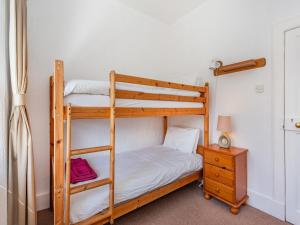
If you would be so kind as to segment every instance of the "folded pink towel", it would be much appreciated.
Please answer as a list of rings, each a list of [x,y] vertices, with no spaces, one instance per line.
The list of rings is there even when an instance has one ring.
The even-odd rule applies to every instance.
[[[77,158],[75,159],[71,159],[71,183],[74,184],[80,182],[91,180],[97,178],[97,174],[95,172],[90,166],[87,161],[87,160],[81,158]]]

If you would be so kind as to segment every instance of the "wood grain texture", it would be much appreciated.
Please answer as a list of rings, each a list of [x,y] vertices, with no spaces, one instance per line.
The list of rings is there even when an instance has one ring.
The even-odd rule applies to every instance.
[[[206,100],[206,102],[204,104],[205,113],[204,116],[204,146],[208,146],[209,144],[209,138],[210,140],[209,133],[209,126],[210,122],[209,113],[209,87],[208,83],[206,83],[204,96]]]
[[[64,223],[64,162],[64,122],[63,118],[64,114],[63,110],[64,104],[63,94],[64,90],[63,86],[64,78],[64,66],[62,61],[56,59],[55,63],[54,74],[54,175],[54,214],[55,222],[54,220],[55,225],[63,225]]]
[[[223,65],[220,67],[214,70],[214,75],[217,76],[228,74],[232,73],[239,72],[247,70],[256,69],[262,67],[264,67],[266,64],[266,59],[264,58],[260,58],[258,59],[253,59],[240,62],[224,66]]]
[[[110,178],[106,178],[104,179],[103,179],[95,181],[80,185],[78,185],[71,187],[70,192],[70,194],[74,194],[82,192],[88,190],[96,188],[102,186],[107,185],[112,183],[112,180]]]
[[[204,176],[210,179],[224,184],[230,187],[232,187],[235,185],[234,182],[234,174],[233,172],[216,166],[206,163],[205,162],[204,167],[205,174]]]
[[[215,145],[210,145],[204,149],[204,190],[206,199],[208,199],[212,196],[222,201],[231,206],[231,212],[234,214],[238,214],[240,206],[246,202],[248,198],[247,193],[247,149],[232,147],[226,150]]]
[[[198,145],[196,150],[197,154],[199,154],[203,156],[204,154],[204,147],[202,145]]]
[[[69,225],[70,223],[70,191],[71,173],[71,140],[72,136],[71,127],[71,106],[72,105],[68,104],[67,109],[67,129],[66,148],[66,173],[65,184],[66,194],[65,198],[66,204],[65,217],[65,221],[66,225]]]
[[[221,183],[215,181],[208,178],[206,178],[205,183],[206,181],[205,186],[207,190],[212,193],[219,196],[221,198],[230,202],[234,202],[235,201],[234,196],[234,189],[231,187],[225,185]]]
[[[107,219],[107,218],[112,216],[111,212],[108,210],[107,210],[103,212],[95,215],[90,218],[90,219],[82,221],[78,223],[75,224],[78,225],[90,225],[101,224],[101,225],[105,223],[100,223],[98,222],[101,221],[105,220],[107,224],[107,222],[110,222]]]
[[[104,151],[111,150],[111,146],[109,145],[107,146],[103,146],[95,147],[87,148],[77,149],[71,150],[71,155],[73,156],[87,154],[98,152]]]
[[[210,145],[206,148],[207,150],[222,154],[230,156],[236,156],[240,154],[244,154],[246,150],[247,153],[248,150],[244,148],[234,147],[233,146],[228,149],[226,148],[218,147],[220,146],[216,144],[212,144]]]
[[[205,157],[205,162],[210,164],[213,165],[217,166],[221,168],[233,171],[234,169],[234,159],[232,156],[219,153],[214,151],[207,150],[206,149],[204,153]]]
[[[204,87],[198,86],[189,85],[171,82],[157,80],[145,78],[134,76],[125,75],[121,74],[116,74],[116,82],[121,82],[135,84],[150,86],[159,87],[176,89],[183,90],[199,92],[205,92],[206,90]]]
[[[247,194],[247,156],[246,151],[244,154],[240,154],[237,156],[236,157],[235,164],[236,170],[235,177],[236,195],[236,201],[241,201]]]
[[[204,103],[206,100],[206,98],[202,97],[182,96],[180,95],[160,94],[148,93],[132,91],[120,90],[116,90],[116,98],[123,99],[130,99],[145,100],[149,100],[168,101],[187,102],[193,102]]]
[[[110,183],[109,192],[109,208],[110,220],[110,224],[113,224],[114,220],[113,216],[114,212],[113,213],[114,207],[114,192],[115,172],[115,118],[116,116],[115,107],[116,79],[115,75],[116,76],[114,71],[111,71],[110,76],[110,144],[111,148],[110,155],[110,178],[112,182]]]
[[[147,108],[125,107],[115,107],[115,118],[131,118],[144,117],[169,116],[192,115],[205,115],[205,108]],[[108,119],[110,116],[110,107],[90,107],[72,106],[72,120],[81,119]],[[66,119],[66,107],[64,115]],[[208,132],[207,133],[208,136]]]

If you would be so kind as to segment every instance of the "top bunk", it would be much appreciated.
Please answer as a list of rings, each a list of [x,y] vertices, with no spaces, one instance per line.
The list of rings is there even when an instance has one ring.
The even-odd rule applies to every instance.
[[[111,109],[114,109],[116,118],[146,117],[161,116],[198,115],[208,115],[209,90],[208,83],[204,86],[196,86],[170,82],[120,74],[113,71],[110,74],[110,81],[106,83],[104,82],[98,85],[103,91],[97,90],[91,93],[66,91],[64,85],[64,70],[63,61],[57,59],[55,62],[53,76],[50,77],[50,110],[52,116],[60,110],[64,120],[67,116],[67,112],[71,113],[72,119],[93,119],[110,118]]]

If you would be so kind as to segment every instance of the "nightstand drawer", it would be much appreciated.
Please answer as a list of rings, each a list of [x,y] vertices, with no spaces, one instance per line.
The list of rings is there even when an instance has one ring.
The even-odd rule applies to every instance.
[[[234,202],[235,201],[234,196],[234,189],[229,187],[225,185],[214,181],[210,179],[206,178],[205,181],[205,190],[214,194],[221,198],[230,202]]]
[[[204,168],[205,177],[209,178],[216,181],[231,187],[235,186],[234,185],[234,176],[233,172],[215,166],[205,163]]]
[[[204,151],[204,155],[205,161],[206,162],[211,164],[225,169],[232,170],[234,169],[233,161],[233,157],[228,155],[223,154],[219,154],[212,151],[206,151],[208,150]]]

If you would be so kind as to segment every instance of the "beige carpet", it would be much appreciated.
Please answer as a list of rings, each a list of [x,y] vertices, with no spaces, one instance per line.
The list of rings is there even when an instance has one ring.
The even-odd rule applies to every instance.
[[[114,225],[288,225],[288,224],[249,206],[244,206],[238,215],[232,215],[229,210],[228,206],[214,199],[208,201],[204,199],[202,191],[196,184],[192,184],[158,200],[135,211],[116,220]],[[39,212],[38,217],[39,225],[52,225],[53,221],[52,214],[47,210]]]

